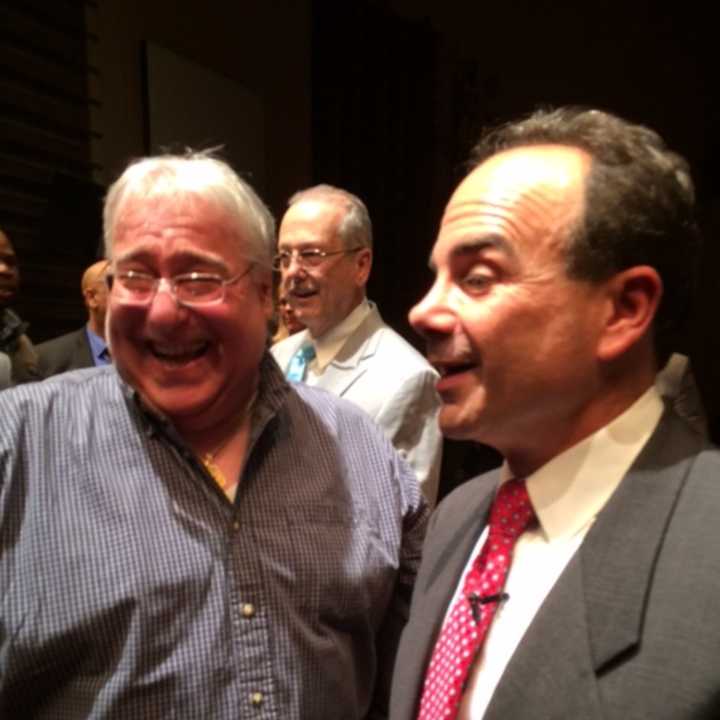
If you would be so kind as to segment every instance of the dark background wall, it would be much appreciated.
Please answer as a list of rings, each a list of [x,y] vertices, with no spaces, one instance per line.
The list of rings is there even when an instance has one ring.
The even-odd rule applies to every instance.
[[[20,252],[25,284],[19,310],[32,324],[32,334],[38,341],[75,327],[84,321],[77,286],[81,267],[91,260],[97,246],[97,209],[103,189],[130,159],[151,149],[150,106],[160,100],[149,92],[146,44],[153,43],[252,98],[261,111],[261,132],[245,139],[263,171],[255,176],[270,207],[279,215],[286,199],[294,190],[320,180],[346,186],[367,200],[375,225],[377,248],[370,293],[391,323],[410,337],[406,312],[428,285],[427,258],[446,198],[464,171],[462,163],[481,126],[523,114],[541,104],[581,103],[605,108],[658,129],[693,164],[703,215],[713,240],[720,216],[717,126],[720,119],[710,12],[700,4],[642,0],[598,2],[510,0],[504,3],[415,0],[249,0],[242,2],[171,0],[56,0],[0,0],[0,226],[7,227]],[[692,351],[705,397],[713,408],[720,407],[720,394],[714,368],[718,342],[713,326],[717,249],[709,242],[700,307],[688,321],[688,336],[679,343]],[[224,113],[223,102],[198,98],[210,128]],[[197,111],[192,96],[179,105]],[[208,141],[223,141],[209,128]]]
[[[287,195],[312,180],[311,81],[311,0],[229,2],[182,0],[0,0],[0,227],[6,228],[20,256],[24,287],[17,309],[31,324],[31,337],[38,342],[76,327],[85,321],[79,289],[81,270],[95,258],[100,234],[99,206],[105,188],[131,159],[150,151],[146,47],[150,42],[174,53],[209,76],[255,98],[263,113],[262,137],[247,137],[248,146],[261,145],[264,168],[269,168],[260,191],[274,210],[280,209]],[[225,107],[200,96],[178,110],[178,115],[205,112],[209,129],[224,119]],[[224,140],[210,131],[204,140],[215,145]],[[190,141],[178,134],[176,148]]]

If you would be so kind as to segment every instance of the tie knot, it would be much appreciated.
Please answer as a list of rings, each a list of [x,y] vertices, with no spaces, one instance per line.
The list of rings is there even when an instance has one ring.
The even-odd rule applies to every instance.
[[[299,348],[292,357],[288,366],[286,373],[286,378],[291,381],[296,382],[302,382],[305,378],[308,366],[316,356],[314,344],[308,342]]]
[[[490,535],[497,534],[514,538],[519,536],[536,517],[527,491],[525,479],[507,481],[500,487],[491,509],[489,525],[489,531]]]

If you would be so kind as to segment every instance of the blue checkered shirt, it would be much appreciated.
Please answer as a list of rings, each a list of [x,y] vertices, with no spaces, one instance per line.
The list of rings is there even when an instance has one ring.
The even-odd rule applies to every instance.
[[[368,418],[360,411],[322,391],[300,385],[289,387],[271,357],[264,357],[249,454],[234,504],[227,500],[169,424],[143,410],[136,396],[111,367],[80,370],[0,393],[0,718],[202,719],[346,719],[383,717],[395,648],[418,563],[428,513],[411,472]]]

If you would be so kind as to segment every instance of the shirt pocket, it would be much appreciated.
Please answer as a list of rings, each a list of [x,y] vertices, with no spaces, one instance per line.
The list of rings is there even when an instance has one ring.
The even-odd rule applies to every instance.
[[[362,513],[355,514],[331,504],[317,504],[312,506],[286,507],[282,513],[286,530],[284,542],[276,535],[265,539],[275,547],[275,568],[288,592],[313,621],[320,625],[345,626],[349,628],[355,624],[378,626],[384,615],[394,587],[398,564],[397,551],[388,547],[377,528]],[[288,558],[284,565],[276,563],[278,557]]]

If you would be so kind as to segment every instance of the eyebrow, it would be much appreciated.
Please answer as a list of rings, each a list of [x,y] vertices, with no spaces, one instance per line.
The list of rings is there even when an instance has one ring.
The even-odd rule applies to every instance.
[[[212,255],[208,256],[191,251],[180,251],[173,257],[173,261],[181,263],[198,263],[211,265],[215,267],[219,270],[224,270],[226,265],[226,259]],[[155,258],[154,254],[144,249],[136,249],[119,255],[113,259],[114,263],[133,262],[152,262]]]
[[[502,235],[493,234],[460,242],[450,251],[450,260],[455,261],[464,257],[474,255],[488,248],[498,249],[514,257],[515,253],[512,247]],[[436,272],[437,268],[431,256],[428,263],[431,270]]]

